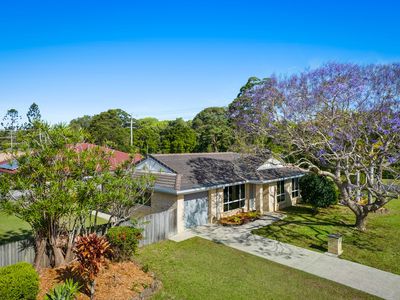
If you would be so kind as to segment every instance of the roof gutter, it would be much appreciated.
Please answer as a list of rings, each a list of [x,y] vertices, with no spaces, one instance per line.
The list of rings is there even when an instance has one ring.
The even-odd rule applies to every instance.
[[[194,188],[182,190],[176,190],[172,188],[157,186],[154,187],[154,191],[164,193],[176,195],[182,195],[189,194],[206,191],[214,189],[218,189],[223,188],[234,185],[245,184],[247,183],[252,184],[264,184],[276,182],[283,180],[287,180],[304,176],[304,174],[299,175],[287,177],[282,177],[277,179],[267,180],[262,181],[262,180],[256,181],[258,180],[248,180],[237,182],[232,183],[215,185],[211,186]]]

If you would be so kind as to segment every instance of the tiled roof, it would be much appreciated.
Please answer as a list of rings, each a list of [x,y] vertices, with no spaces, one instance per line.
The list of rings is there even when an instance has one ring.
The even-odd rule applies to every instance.
[[[173,170],[181,177],[180,180],[176,180],[175,186],[175,190],[183,190],[195,188],[219,185],[248,181],[260,182],[302,175],[304,173],[297,168],[287,167],[280,167],[256,170],[266,162],[270,155],[261,154],[257,155],[242,154],[231,152],[223,153],[202,153],[180,154],[155,154],[150,156]]]
[[[105,147],[100,146],[99,148],[107,153],[111,153],[109,160],[110,164],[110,170],[114,170],[120,165],[127,161],[131,161],[132,163],[136,163],[143,158],[141,154],[135,154],[133,157],[131,154]],[[0,162],[0,173],[15,173],[18,167],[14,159],[13,162],[7,161]],[[84,151],[88,149],[91,149],[98,146],[94,144],[86,143],[78,143],[72,147],[78,152]],[[2,165],[8,165],[12,166],[12,169],[8,166],[2,168]]]
[[[142,155],[138,154],[136,154],[132,157],[129,153],[127,153],[109,148],[107,147],[100,146],[100,149],[105,151],[107,153],[111,153],[109,160],[111,168],[111,170],[115,170],[116,168],[117,167],[127,161],[132,160],[133,163],[136,163],[142,159]],[[74,147],[78,152],[93,148],[98,146],[94,144],[86,143],[79,143],[74,146]]]

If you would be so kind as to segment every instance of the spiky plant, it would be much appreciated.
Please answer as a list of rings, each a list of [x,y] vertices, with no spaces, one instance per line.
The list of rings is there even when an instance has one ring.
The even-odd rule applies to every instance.
[[[105,260],[106,256],[112,253],[111,247],[109,243],[106,238],[93,233],[88,235],[82,236],[77,236],[74,252],[76,256],[76,260],[78,261],[78,270],[82,275],[88,282],[90,289],[90,296],[93,300],[95,289],[95,279],[99,272]]]

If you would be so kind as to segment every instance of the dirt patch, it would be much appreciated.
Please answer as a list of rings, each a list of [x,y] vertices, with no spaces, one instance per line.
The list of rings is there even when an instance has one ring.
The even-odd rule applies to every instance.
[[[95,299],[98,300],[122,300],[137,298],[144,290],[154,286],[155,279],[151,273],[146,273],[141,270],[140,266],[132,262],[122,262],[120,263],[109,263],[104,267],[102,269],[96,280],[96,284]],[[40,273],[40,291],[37,299],[42,300],[46,293],[59,284],[68,278],[72,278],[83,286],[77,298],[79,300],[85,300],[90,299],[88,295],[88,291],[79,275],[74,270],[73,265],[68,266],[55,269],[43,269]]]

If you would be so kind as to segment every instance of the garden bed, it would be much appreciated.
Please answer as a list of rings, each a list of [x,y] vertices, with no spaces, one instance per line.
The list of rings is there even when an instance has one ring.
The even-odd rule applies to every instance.
[[[219,222],[224,226],[236,226],[245,224],[256,220],[260,218],[260,213],[256,212],[257,211],[253,211],[249,212],[241,212],[231,216],[227,217],[221,218]]]
[[[132,262],[110,263],[103,267],[96,279],[96,283],[95,300],[110,299],[110,295],[112,295],[112,299],[117,300],[133,299],[137,297],[146,290],[155,286],[155,281],[154,276],[150,273],[145,272],[140,266]],[[42,300],[47,292],[48,292],[57,285],[65,281],[66,279],[71,278],[80,283],[79,277],[73,270],[73,265],[54,269],[43,269],[40,273],[40,291],[37,298],[38,300]],[[88,292],[82,287],[77,297],[78,300],[85,300],[90,299]]]

